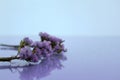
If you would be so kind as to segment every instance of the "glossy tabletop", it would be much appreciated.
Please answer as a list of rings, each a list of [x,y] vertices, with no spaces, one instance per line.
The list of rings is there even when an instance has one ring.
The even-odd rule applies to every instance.
[[[64,52],[64,56],[54,56],[49,60],[45,60],[41,63],[37,65],[33,66],[21,67],[14,67],[15,64],[8,62],[0,62],[0,80],[120,80],[120,37],[79,37],[75,36],[77,37],[62,37],[65,41],[65,45],[68,50],[65,54]],[[12,37],[8,36],[10,37],[1,37],[0,39],[0,43],[11,44],[19,44],[19,41],[23,38],[21,37]],[[0,56],[11,56],[17,54],[17,51],[11,50],[5,50],[1,49],[0,52]],[[38,39],[34,38],[32,39],[36,39],[36,40]],[[23,63],[25,62],[22,62],[19,64]]]

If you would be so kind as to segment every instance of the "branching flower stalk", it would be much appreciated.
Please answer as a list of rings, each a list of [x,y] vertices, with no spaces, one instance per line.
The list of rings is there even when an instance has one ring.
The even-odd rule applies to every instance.
[[[42,59],[47,58],[49,58],[51,55],[56,54],[60,54],[67,51],[66,50],[64,47],[64,43],[63,45],[64,40],[61,39],[54,36],[52,36],[46,33],[42,33],[42,31],[39,35],[40,37],[40,41],[33,41],[27,37],[26,37],[22,40],[21,41],[19,45],[11,45],[1,44],[0,46],[4,46],[13,48],[17,50],[18,50],[18,54],[16,56],[10,57],[0,57],[0,61],[10,61],[14,59],[18,59],[25,60],[31,62],[37,62]]]

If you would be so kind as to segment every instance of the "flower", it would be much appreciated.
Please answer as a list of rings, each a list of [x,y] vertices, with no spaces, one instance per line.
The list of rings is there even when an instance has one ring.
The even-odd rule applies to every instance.
[[[30,47],[26,46],[20,49],[20,58],[22,59],[26,59],[30,58],[32,54],[32,49],[31,51]]]
[[[38,62],[39,58],[40,60],[41,55],[41,51],[37,48],[36,48],[32,50],[29,46],[24,46],[26,47],[21,48],[19,56],[20,56],[20,60],[21,59],[34,62]]]
[[[21,43],[23,46],[20,46],[20,51],[18,51],[19,53],[20,58],[25,60],[33,62],[38,62],[41,58],[42,60],[42,56],[44,58],[48,58],[52,55],[58,53],[65,52],[66,50],[64,47],[63,43],[62,45],[63,41],[63,40],[59,38],[52,36],[46,33],[42,33],[42,32],[38,35],[41,37],[41,41],[33,41],[27,37],[25,37]]]
[[[32,62],[38,62],[39,60],[38,56],[36,54],[32,54],[31,59]]]
[[[49,34],[44,32],[45,33],[41,32],[40,31],[39,36],[47,38],[49,37]]]
[[[54,36],[48,35],[50,34],[40,32],[39,35],[41,37],[42,41],[46,40],[49,41],[57,43],[58,42],[60,43],[65,42],[63,40]]]
[[[32,44],[33,41],[27,37],[26,37],[22,40],[24,41],[26,45],[28,45]]]

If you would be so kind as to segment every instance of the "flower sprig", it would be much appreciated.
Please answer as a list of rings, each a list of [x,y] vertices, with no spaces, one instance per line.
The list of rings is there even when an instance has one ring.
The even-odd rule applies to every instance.
[[[52,55],[55,54],[59,54],[63,52],[64,52],[68,51],[64,48],[64,43],[63,45],[64,40],[61,39],[54,36],[52,36],[47,33],[41,33],[43,32],[39,33],[40,41],[34,41],[32,40],[28,37],[26,37],[22,40],[21,41],[18,47],[16,48],[18,48],[18,52],[17,56],[15,56],[16,59],[20,59],[32,62],[37,62],[42,59],[47,58],[48,58]],[[10,60],[15,59],[12,57],[10,58],[8,59]],[[2,58],[3,61],[5,58]],[[0,59],[1,61],[1,57]],[[6,59],[5,61],[7,61]]]

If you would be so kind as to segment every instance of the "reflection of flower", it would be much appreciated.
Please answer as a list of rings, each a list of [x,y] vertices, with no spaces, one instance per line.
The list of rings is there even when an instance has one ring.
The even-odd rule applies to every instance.
[[[66,60],[66,57],[62,54],[56,54],[58,55],[53,55],[49,58],[42,60],[43,61],[39,64],[34,66],[26,67],[24,67],[22,71],[18,73],[20,73],[20,79],[23,80],[33,80],[35,78],[39,79],[46,76],[50,74],[51,71],[57,68],[58,69],[60,69],[64,66],[61,64],[61,60]]]
[[[20,80],[34,80],[36,77],[36,79],[40,79],[44,77],[49,75],[52,70],[57,69],[61,69],[63,66],[61,62],[62,61],[66,60],[66,58],[62,53],[60,54],[56,54],[52,55],[48,58],[43,59],[39,64],[35,65],[33,65],[25,67],[13,67],[12,66],[10,67],[11,66],[7,67],[3,66],[5,67],[0,67],[0,69],[5,69],[5,68],[14,70],[14,69],[18,71],[20,75],[20,77],[19,75]],[[18,70],[21,69],[23,70]]]

